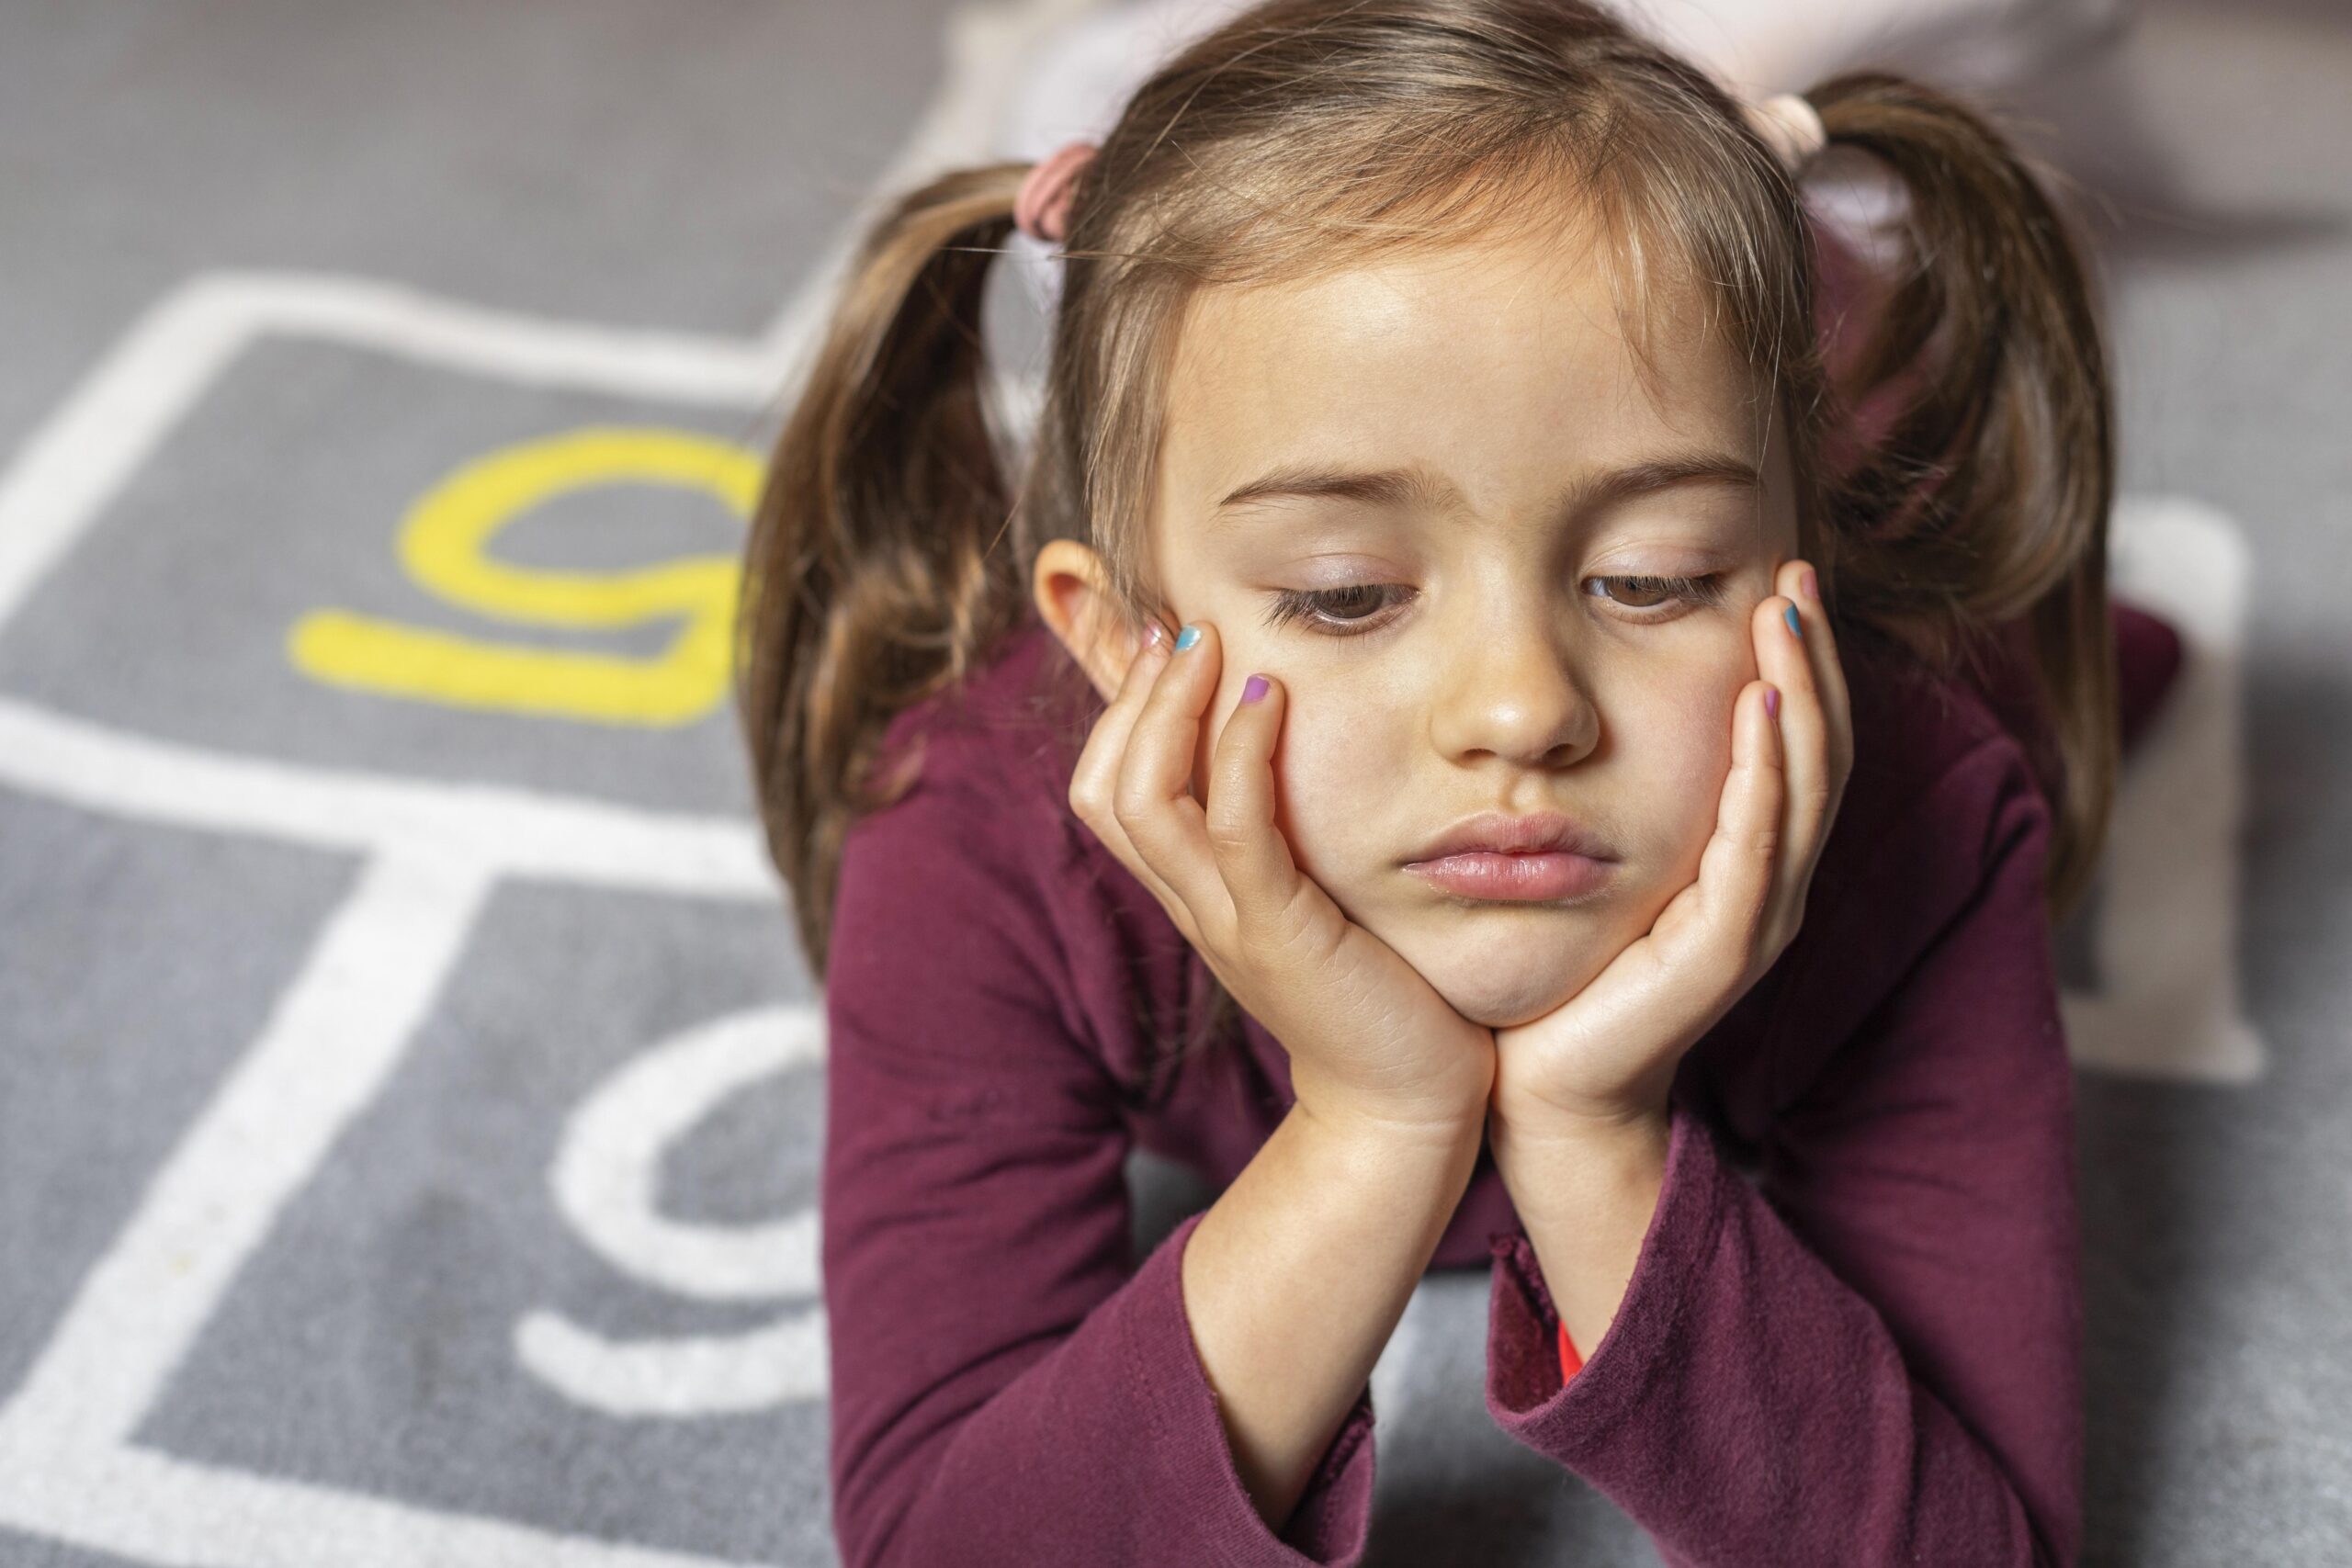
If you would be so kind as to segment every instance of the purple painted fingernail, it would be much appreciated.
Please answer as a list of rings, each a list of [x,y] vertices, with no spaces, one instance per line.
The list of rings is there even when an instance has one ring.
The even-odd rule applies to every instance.
[[[1239,701],[1244,704],[1255,703],[1263,697],[1269,688],[1269,683],[1262,675],[1251,674],[1245,682]]]
[[[1776,720],[1781,700],[1781,694],[1777,687],[1769,687],[1764,701],[1769,716]]]

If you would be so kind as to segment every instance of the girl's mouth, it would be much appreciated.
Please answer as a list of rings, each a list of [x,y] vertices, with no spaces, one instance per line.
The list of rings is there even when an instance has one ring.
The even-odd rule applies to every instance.
[[[1544,901],[1580,897],[1597,892],[1607,881],[1614,863],[1568,852],[1508,852],[1481,851],[1458,852],[1432,860],[1408,863],[1405,868],[1447,892],[1471,898],[1516,901]]]

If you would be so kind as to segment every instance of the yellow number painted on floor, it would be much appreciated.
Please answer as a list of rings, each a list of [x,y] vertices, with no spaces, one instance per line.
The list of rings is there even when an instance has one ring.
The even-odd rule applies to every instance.
[[[740,517],[749,518],[762,478],[759,458],[742,447],[695,433],[654,428],[593,427],[499,451],[459,468],[417,502],[401,524],[396,547],[402,567],[421,587],[453,604],[512,623],[566,628],[612,628],[677,616],[684,624],[669,646],[650,660],[521,646],[332,609],[302,615],[288,634],[288,655],[298,669],[322,682],[434,703],[633,726],[675,726],[702,717],[727,694],[738,561],[731,556],[684,557],[629,570],[580,572],[501,564],[486,553],[501,529],[534,507],[567,493],[618,482],[670,484],[710,493]]]

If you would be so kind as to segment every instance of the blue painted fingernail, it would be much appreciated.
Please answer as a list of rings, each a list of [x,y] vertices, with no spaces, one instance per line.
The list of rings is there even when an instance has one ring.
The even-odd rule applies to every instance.
[[[1182,627],[1174,644],[1175,650],[1180,652],[1188,649],[1196,644],[1200,636],[1198,627],[1191,625],[1187,625]]]
[[[1801,639],[1803,635],[1800,618],[1796,608],[1792,605],[1784,606],[1783,616],[1792,635]]]

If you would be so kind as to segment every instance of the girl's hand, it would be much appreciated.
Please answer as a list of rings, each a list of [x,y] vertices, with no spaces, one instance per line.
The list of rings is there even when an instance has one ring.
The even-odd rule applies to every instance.
[[[1734,755],[1721,797],[1717,828],[1704,850],[1697,878],[1666,907],[1652,927],[1568,1002],[1525,1025],[1496,1031],[1498,1059],[1492,1110],[1517,1133],[1663,1119],[1668,1089],[1679,1059],[1775,961],[1801,926],[1808,885],[1843,796],[1853,751],[1849,692],[1809,564],[1791,559],[1777,572],[1778,593],[1760,602],[1750,618],[1760,678],[1742,689],[1733,705]],[[1792,636],[1786,616],[1792,611],[1802,622],[1803,637]],[[1780,694],[1777,724],[1766,703],[1774,689]]]
[[[1233,997],[1279,1040],[1289,1055],[1295,1097],[1311,1114],[1454,1136],[1484,1121],[1496,1065],[1492,1032],[1463,1018],[1395,950],[1347,918],[1325,891],[1297,869],[1277,824],[1272,759],[1287,701],[1283,684],[1268,678],[1255,701],[1246,693],[1216,739],[1204,804],[1191,794],[1202,716],[1216,689],[1222,646],[1215,626],[1200,624],[1195,645],[1177,652],[1159,626],[1131,662],[1118,694],[1095,724],[1072,775],[1071,808],[1153,894]]]

